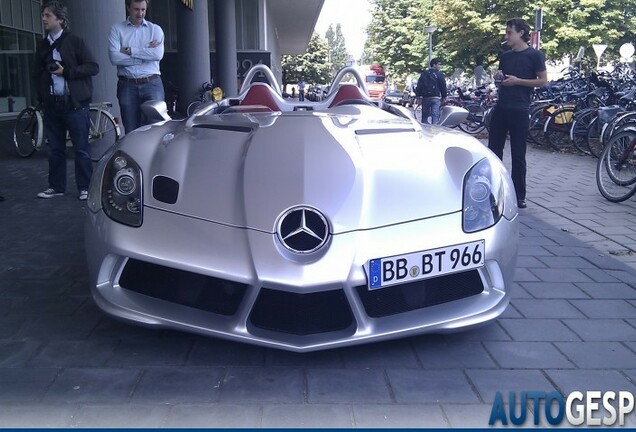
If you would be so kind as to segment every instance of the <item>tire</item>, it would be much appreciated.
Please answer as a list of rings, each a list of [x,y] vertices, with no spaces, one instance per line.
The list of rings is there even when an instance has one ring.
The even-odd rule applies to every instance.
[[[597,116],[590,122],[588,129],[587,138],[587,145],[591,154],[596,157],[600,157],[603,151],[603,146],[600,139],[600,136],[602,128]]]
[[[608,167],[611,159],[610,154],[612,147],[608,145],[604,150],[597,161],[596,176],[597,185],[600,193],[608,200],[612,202],[621,202],[627,200],[636,193],[636,183],[629,185],[621,185],[614,182],[610,176]]]
[[[613,182],[620,186],[629,186],[636,183],[636,131],[632,130],[627,130],[615,135],[608,143],[606,150],[606,167],[609,176]]]
[[[572,145],[570,138],[570,129],[572,124],[574,111],[573,107],[566,107],[557,110],[550,115],[546,120],[544,127],[544,133],[546,141],[551,147],[558,151],[566,149]]]
[[[545,110],[550,107],[548,105],[542,105],[535,108],[531,113],[529,123],[528,137],[531,141],[540,146],[545,145],[546,141],[544,133],[544,127],[546,119],[549,117],[549,113]]]
[[[597,113],[595,109],[591,108],[575,113],[575,119],[570,130],[570,138],[575,147],[581,152],[586,154],[590,154],[590,150],[587,144],[587,134],[590,123]]]
[[[617,131],[622,129],[626,125],[634,126],[633,125],[636,121],[636,112],[625,112],[618,115],[611,120],[608,124],[604,125],[601,131],[600,139],[604,146],[609,142],[611,138]]]
[[[91,107],[89,110],[90,125],[89,123],[89,146],[91,150],[91,160],[97,161],[119,140],[120,136],[119,128],[112,116],[108,112],[96,107]]]
[[[482,105],[478,104],[466,105],[465,108],[469,112],[467,117],[465,121],[459,124],[459,128],[463,131],[470,134],[475,134],[479,133],[485,129],[484,117],[486,110]]]
[[[422,105],[421,103],[415,105],[413,111],[414,116],[420,123],[422,120]]]
[[[14,127],[14,143],[17,154],[21,157],[25,158],[30,156],[41,146],[43,139],[43,125],[41,116],[37,110],[32,107],[28,107],[20,112],[16,120]]]

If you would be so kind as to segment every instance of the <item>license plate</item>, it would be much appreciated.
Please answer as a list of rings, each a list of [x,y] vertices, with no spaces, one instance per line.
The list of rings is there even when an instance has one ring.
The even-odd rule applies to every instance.
[[[485,240],[472,242],[402,255],[368,260],[368,289],[372,290],[398,284],[406,283],[452,273],[460,272],[484,266]]]

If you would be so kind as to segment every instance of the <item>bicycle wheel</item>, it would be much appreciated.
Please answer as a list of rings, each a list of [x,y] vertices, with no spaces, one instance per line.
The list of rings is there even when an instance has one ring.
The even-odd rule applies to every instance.
[[[572,107],[565,107],[557,110],[550,115],[546,120],[544,127],[544,133],[547,143],[556,150],[560,151],[569,147],[573,144],[570,140],[570,129],[573,119],[573,113],[574,111]]]
[[[539,145],[545,145],[546,143],[544,132],[543,132],[546,119],[549,117],[549,113],[546,109],[550,107],[550,105],[541,105],[532,110],[530,117],[529,123],[528,138],[536,144]]]
[[[606,161],[608,174],[612,181],[621,186],[628,186],[636,183],[636,130],[626,130],[616,135],[608,142]]]
[[[602,126],[599,121],[597,116],[591,120],[588,128],[587,139],[587,145],[589,149],[591,154],[596,157],[600,157],[603,151],[603,146],[601,142],[600,137]]]
[[[14,127],[14,143],[17,154],[23,158],[31,156],[41,145],[43,138],[43,127],[41,117],[35,108],[29,107],[22,110],[17,117]]]
[[[202,104],[202,102],[200,101],[194,101],[188,105],[186,112],[188,117],[192,115]]]
[[[98,161],[109,148],[115,144],[120,137],[119,129],[112,116],[101,108],[92,106],[89,110],[90,125],[89,126],[89,144],[91,151],[91,160]]]
[[[570,130],[570,138],[576,148],[583,153],[589,154],[590,152],[587,142],[588,129],[591,121],[596,116],[597,112],[594,108],[591,108],[575,113],[575,118]]]
[[[603,151],[597,162],[596,177],[597,185],[600,193],[608,200],[612,202],[621,202],[626,200],[636,193],[636,183],[628,185],[620,185],[613,181],[609,174],[610,155],[612,148],[608,145]]]
[[[420,122],[422,121],[422,105],[421,103],[417,103],[414,107],[413,112],[415,118]]]
[[[477,134],[485,129],[484,119],[484,115],[486,110],[481,104],[471,104],[473,105],[468,105],[464,108],[469,112],[465,120],[459,124],[459,128],[463,131],[470,134]]]

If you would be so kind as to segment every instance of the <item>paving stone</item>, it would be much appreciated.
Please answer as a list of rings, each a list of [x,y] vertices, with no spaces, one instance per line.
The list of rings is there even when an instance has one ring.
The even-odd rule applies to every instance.
[[[500,319],[499,323],[511,336],[514,341],[523,342],[540,342],[563,341],[579,341],[581,340],[577,334],[564,325],[561,321],[553,319]]]
[[[522,391],[531,391],[536,390],[549,392],[555,389],[554,387],[539,370],[504,370],[472,369],[465,372],[473,384],[483,402],[492,403],[498,391],[505,395],[512,391],[518,394]]]
[[[636,318],[636,307],[625,301],[621,300],[571,300],[570,302],[578,309],[588,317],[593,318],[604,318],[608,317],[619,318]]]
[[[309,403],[387,403],[392,402],[385,376],[384,370],[378,369],[349,370],[345,369],[326,369],[307,369],[307,399]],[[413,373],[418,372],[411,369],[404,369]]]
[[[490,368],[497,367],[484,348],[481,342],[472,342],[464,340],[451,340],[447,339],[439,343],[427,343],[423,341],[414,342],[414,347],[421,362],[425,369],[439,369],[456,368],[460,369],[468,367],[475,368]]]
[[[390,369],[387,373],[397,403],[445,403],[449,402],[464,403],[475,403],[479,401],[462,371],[453,369],[435,370],[430,369],[424,370]]]
[[[43,401],[47,403],[111,403],[115,404],[127,402],[142,372],[134,369],[96,368],[69,368],[61,371],[44,396]]]
[[[265,360],[266,349],[260,347],[212,338],[199,337],[194,340],[192,348],[188,355],[186,363],[193,366],[264,366]]]
[[[82,428],[121,428],[125,429],[136,428],[150,428],[157,429],[162,427],[170,409],[170,405],[148,405],[128,404],[126,405],[82,405],[79,410],[74,416],[73,427]]]
[[[636,392],[636,387],[633,381],[628,380],[624,375],[617,371],[613,370],[578,369],[574,370],[557,370],[547,369],[545,372],[563,394],[567,395],[574,391],[580,391],[584,392],[593,390],[600,391],[625,391]]]
[[[353,426],[351,409],[350,405],[309,404],[296,405],[267,405],[263,407],[262,422],[262,428],[313,428],[317,427],[324,428],[350,428]]]
[[[302,368],[315,368],[319,367],[332,368],[340,368],[344,366],[344,362],[342,352],[344,351],[339,349],[312,352],[306,353],[299,353],[284,351],[274,349],[270,349],[266,351],[266,357],[265,362],[267,366]]]
[[[17,367],[15,368],[0,368],[0,403],[21,403],[35,401],[41,399],[47,389],[55,379],[60,370],[53,368],[33,368]]]
[[[575,332],[584,341],[636,341],[636,329],[623,320],[619,319],[567,319],[562,322]]]
[[[616,283],[598,280],[593,283],[577,283],[576,285],[584,291],[591,297],[595,299],[636,299],[636,290],[630,286],[622,283]]]
[[[590,297],[574,284],[567,282],[524,282],[522,285],[532,297],[543,299],[559,299],[582,298],[586,299]]]
[[[303,403],[305,396],[305,381],[302,371],[298,369],[284,368],[245,368],[237,367],[228,369],[221,386],[220,402],[225,403]]]
[[[135,389],[132,400],[139,403],[171,404],[184,403],[202,403],[217,402],[219,398],[220,388],[226,371],[221,368],[192,368],[184,369],[180,367],[150,369],[145,371]]]
[[[260,405],[248,403],[243,403],[239,404],[206,404],[202,405],[188,404],[184,404],[172,407],[165,422],[164,426],[168,428],[256,428],[261,427],[261,409]]]
[[[389,429],[404,428],[437,428],[448,427],[449,423],[445,420],[441,408],[437,405],[405,405],[386,404],[382,405],[353,405],[353,412],[356,428],[385,428]]]
[[[23,404],[17,405],[3,404],[0,416],[0,428],[68,428],[72,425],[77,407],[72,405],[45,405],[39,404]]]
[[[347,368],[389,368],[393,367],[410,368],[417,368],[421,367],[415,352],[411,347],[411,339],[406,339],[383,342],[379,344],[368,345],[364,345],[357,347],[345,348],[339,351]]]
[[[487,349],[498,365],[505,369],[533,369],[556,368],[571,368],[575,366],[557,350],[551,343],[545,342],[498,342],[494,341],[484,343]]]
[[[578,368],[585,369],[621,369],[633,367],[636,363],[636,354],[617,342],[556,342],[555,344],[559,350],[565,354]]]
[[[492,409],[492,404],[443,404],[442,408],[452,428],[487,428]]]
[[[550,299],[546,300],[542,299],[537,299],[527,300],[521,299],[513,301],[515,308],[526,318],[552,318],[556,319],[569,318],[583,318],[584,316],[578,309],[571,305],[568,301],[559,299]]]
[[[182,339],[175,337],[148,341],[123,341],[117,345],[111,358],[107,361],[107,365],[119,367],[124,366],[161,366],[180,365],[184,364],[188,353],[192,345],[192,341],[188,338]]]
[[[0,341],[0,368],[22,367],[33,357],[34,357],[38,349],[40,349],[41,343],[34,341]]]
[[[112,357],[116,344],[107,342],[77,341],[52,341],[44,346],[28,363],[30,366],[43,367],[41,366],[72,367],[104,366],[108,358]]]
[[[546,269],[529,269],[529,271],[537,276],[541,282],[557,282],[566,281],[574,283],[579,282],[591,282],[592,280],[578,269],[574,268],[563,268],[553,269],[550,268]]]
[[[558,256],[553,257],[537,257],[537,259],[544,263],[548,267],[554,269],[575,269],[592,268],[596,268],[593,264],[586,260],[577,256],[576,257]]]

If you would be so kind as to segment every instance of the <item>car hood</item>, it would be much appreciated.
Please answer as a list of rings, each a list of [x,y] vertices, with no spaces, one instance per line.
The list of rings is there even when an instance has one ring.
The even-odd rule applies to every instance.
[[[320,210],[329,221],[333,233],[386,226],[460,211],[462,206],[462,184],[465,173],[487,153],[482,145],[471,137],[440,127],[422,127],[413,119],[397,117],[372,107],[344,106],[325,113],[302,112],[259,114],[232,114],[201,116],[179,126],[153,126],[146,132],[136,132],[121,146],[140,163],[144,180],[144,205],[184,215],[234,226],[274,232],[277,220],[282,213],[295,206],[306,205]],[[179,184],[178,197],[175,203],[162,202],[152,188],[156,176],[168,177]]]

